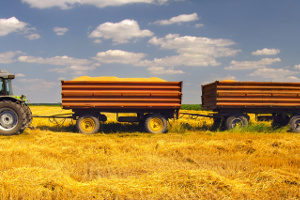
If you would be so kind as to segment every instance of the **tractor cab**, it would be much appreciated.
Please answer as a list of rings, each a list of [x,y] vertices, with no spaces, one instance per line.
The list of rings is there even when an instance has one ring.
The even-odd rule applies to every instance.
[[[0,70],[0,135],[10,135],[23,132],[26,127],[30,126],[32,119],[32,114],[30,109],[26,103],[26,99],[24,95],[20,97],[13,95],[12,88],[12,81],[15,77],[14,75],[9,73],[5,70]]]
[[[0,70],[0,96],[1,96],[13,95],[12,86],[12,82],[11,84],[12,79],[16,78],[15,77],[14,75],[9,73],[5,70]]]

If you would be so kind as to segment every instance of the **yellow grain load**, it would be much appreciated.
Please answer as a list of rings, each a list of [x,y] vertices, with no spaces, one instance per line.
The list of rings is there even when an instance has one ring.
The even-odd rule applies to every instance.
[[[228,80],[222,80],[222,82],[236,82],[236,80],[226,79]]]
[[[85,76],[81,76],[72,80],[75,81],[109,81],[126,82],[167,82],[164,80],[156,77],[144,78],[121,78],[112,76],[110,77],[93,77]]]

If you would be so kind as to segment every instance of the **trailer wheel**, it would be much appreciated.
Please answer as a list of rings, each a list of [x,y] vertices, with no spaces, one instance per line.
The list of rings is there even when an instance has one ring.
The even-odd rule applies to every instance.
[[[145,130],[145,120],[144,119],[140,119],[139,124],[138,122],[139,130],[142,132],[146,131]]]
[[[98,118],[94,116],[86,115],[79,117],[79,118],[76,123],[77,128],[79,131],[80,132],[86,134],[92,134],[97,133],[100,127],[100,123]]]
[[[278,128],[284,126],[285,126],[289,123],[290,119],[288,115],[284,114],[276,114],[274,115],[273,116],[272,127],[274,128]]]
[[[238,126],[243,127],[247,127],[248,125],[248,121],[247,117],[243,115],[238,115],[240,116],[231,116],[226,119],[225,125],[226,129],[232,129]]]
[[[300,133],[300,115],[295,115],[297,116],[293,116],[290,120],[289,125],[292,132]]]
[[[145,130],[150,133],[165,133],[167,130],[167,121],[165,117],[159,114],[152,114],[148,116],[147,116],[145,120],[144,127],[145,125]]]
[[[212,131],[215,131],[220,128],[222,122],[222,118],[218,117],[214,117],[216,118],[213,118],[213,124],[211,128]]]

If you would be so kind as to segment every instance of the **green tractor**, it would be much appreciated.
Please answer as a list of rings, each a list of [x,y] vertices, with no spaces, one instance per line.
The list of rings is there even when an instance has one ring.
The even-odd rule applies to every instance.
[[[0,135],[11,135],[15,134],[22,133],[26,127],[29,127],[32,121],[32,113],[26,102],[25,96],[18,97],[13,95],[11,82],[15,77],[14,75],[9,73],[5,70],[0,70]]]

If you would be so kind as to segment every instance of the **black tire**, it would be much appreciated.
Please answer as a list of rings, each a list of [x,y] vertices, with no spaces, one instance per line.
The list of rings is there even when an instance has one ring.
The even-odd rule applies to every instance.
[[[212,131],[215,131],[220,128],[222,122],[222,118],[218,117],[216,117],[212,120],[214,120],[213,124],[211,128]]]
[[[93,134],[98,132],[100,128],[100,123],[98,118],[94,116],[88,115],[84,115],[79,117],[76,123],[76,126],[79,132],[85,134]]]
[[[235,128],[238,124],[242,127],[247,127],[248,125],[248,120],[246,116],[242,115],[237,115],[235,116],[231,116],[227,118],[225,124],[225,128],[229,130]]]
[[[139,130],[142,132],[146,131],[145,130],[145,120],[144,119],[140,119],[139,123],[138,124]]]
[[[9,101],[1,101],[0,104],[0,134],[3,135],[11,135],[15,134],[20,133],[22,127],[26,118],[26,114],[23,109],[21,105],[15,102]]]
[[[300,133],[300,115],[296,115],[291,118],[289,123],[290,129],[292,132]]]
[[[23,123],[22,127],[20,131],[23,132],[25,128],[30,126],[32,122],[33,118],[32,117],[32,113],[29,107],[24,103],[23,105],[22,103],[22,107],[26,115],[26,117]]]
[[[288,115],[280,114],[275,114],[277,115],[273,115],[272,127],[275,128],[279,128],[283,126],[285,126],[289,124],[290,119]]]
[[[147,116],[146,117],[144,123],[144,127],[146,132],[153,133],[166,133],[167,131],[167,122],[166,118],[162,115],[158,114],[151,114]]]

